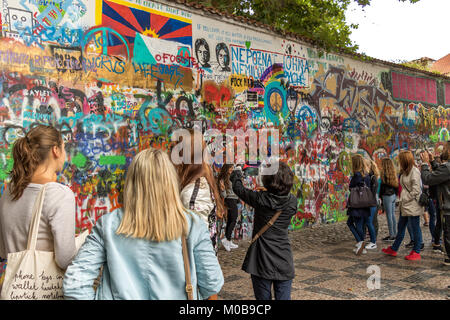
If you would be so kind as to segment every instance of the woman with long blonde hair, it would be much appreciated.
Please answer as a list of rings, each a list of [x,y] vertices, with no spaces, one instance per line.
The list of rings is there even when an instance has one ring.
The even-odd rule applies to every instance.
[[[379,170],[376,163],[372,160],[368,159],[364,159],[365,165],[365,171],[369,178],[370,182],[370,188],[374,196],[378,201],[378,196],[377,192],[378,188],[378,184]],[[367,228],[369,232],[370,238],[370,242],[364,247],[367,249],[377,249],[376,241],[377,237],[377,232],[374,226],[375,217],[377,216],[377,206],[371,206],[370,209],[370,216],[365,218],[364,219],[364,224]]]
[[[381,178],[380,195],[382,199],[383,206],[386,213],[386,217],[388,225],[389,235],[382,240],[387,241],[394,241],[397,234],[396,229],[395,204],[399,188],[399,184],[396,170],[393,161],[388,157],[386,157],[381,160],[382,171],[381,169]]]
[[[176,166],[180,181],[180,194],[181,200],[184,206],[198,214],[208,227],[212,244],[216,253],[218,252],[218,241],[217,218],[222,219],[225,212],[225,207],[212,171],[211,167],[207,162],[205,155],[206,144],[203,136],[201,132],[196,130],[190,129],[188,140],[184,142],[183,152],[187,149],[190,153],[190,157],[184,157],[183,162]]]
[[[67,270],[64,281],[64,294],[67,299],[85,299],[180,300],[187,299],[184,263],[181,237],[185,237],[187,241],[192,286],[199,289],[193,291],[195,299],[203,299],[218,293],[224,282],[221,269],[210,242],[209,233],[206,226],[197,215],[189,212],[184,208],[179,195],[179,186],[177,173],[167,154],[160,150],[150,148],[136,155],[128,169],[124,187],[123,208],[102,216],[98,221],[77,256]],[[93,284],[103,266],[103,270],[99,287],[94,291]]]
[[[414,157],[411,151],[401,151],[399,154],[399,160],[401,168],[401,173],[400,182],[402,189],[399,202],[400,214],[398,225],[398,232],[393,245],[382,250],[385,253],[392,256],[396,256],[399,248],[404,238],[408,222],[410,222],[414,241],[414,249],[404,258],[408,260],[420,260],[421,258],[420,254],[422,241],[422,234],[420,226],[420,216],[424,214],[424,209],[419,203],[419,198],[422,192],[422,188],[421,175],[419,170],[415,165]]]

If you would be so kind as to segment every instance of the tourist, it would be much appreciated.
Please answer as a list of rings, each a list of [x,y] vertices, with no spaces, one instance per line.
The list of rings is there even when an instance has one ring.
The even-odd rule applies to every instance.
[[[368,230],[370,238],[370,242],[364,248],[372,250],[377,248],[376,242],[377,236],[373,223],[374,218],[377,214],[378,207],[376,205],[371,207],[370,208],[370,216],[364,218],[364,225]],[[375,162],[371,160],[365,160],[365,171],[368,175],[370,182],[370,188],[375,198],[378,199],[377,191],[378,189],[378,183],[379,171],[377,166]]]
[[[225,204],[227,208],[227,215],[225,233],[225,238],[221,242],[224,247],[227,251],[238,248],[238,246],[232,242],[232,234],[237,221],[238,215],[238,209],[237,205],[239,201],[239,199],[235,193],[233,192],[231,183],[229,179],[231,172],[233,171],[234,165],[230,164],[224,164],[222,167],[217,179],[220,189],[223,199],[224,197]]]
[[[425,184],[432,186],[437,186],[437,193],[441,217],[444,231],[444,241],[447,257],[444,262],[445,265],[450,265],[450,161],[450,140],[445,145],[440,158],[442,162],[439,166],[434,162],[434,170],[430,173],[430,161],[433,162],[433,158],[431,154],[424,152],[421,154],[421,158],[424,163],[421,168],[422,172],[421,176]]]
[[[438,187],[439,186],[435,185],[430,187],[430,207],[429,211],[434,212],[435,218],[435,223],[432,235],[432,249],[434,253],[445,254],[445,252],[441,244],[441,238],[443,230],[442,225],[441,213],[440,206],[440,202],[438,196]],[[441,163],[440,157],[439,155],[434,158],[434,161],[431,161],[432,170],[434,171],[438,168]],[[430,224],[430,233],[432,226]],[[433,158],[430,155],[429,159]]]
[[[194,299],[204,299],[218,293],[223,285],[224,279],[219,263],[212,247],[207,227],[198,215],[188,211],[184,208],[179,195],[179,186],[177,173],[168,156],[161,150],[150,148],[137,154],[128,168],[124,186],[123,207],[101,217],[65,274],[63,289],[66,299],[127,300],[180,300],[187,299],[185,271],[181,237],[186,237],[187,253]],[[99,286],[95,292],[93,284],[99,275],[101,267],[103,267]]]
[[[385,241],[394,241],[397,235],[396,228],[395,204],[399,187],[397,175],[393,162],[389,157],[387,157],[382,159],[381,163],[382,167],[380,194],[382,201],[388,224],[389,236],[382,239]]]
[[[249,247],[243,264],[242,269],[251,275],[255,299],[260,300],[272,300],[271,289],[273,285],[276,300],[290,300],[292,283],[295,275],[293,256],[288,235],[288,229],[292,218],[297,211],[297,198],[290,193],[294,179],[294,174],[287,164],[280,161],[278,171],[274,174],[262,175],[262,182],[266,191],[255,191],[245,188],[242,181],[242,171],[238,169],[233,171],[230,177],[234,193],[243,201],[255,210],[254,216],[253,239],[260,235]],[[272,226],[267,223],[276,218]],[[268,227],[262,235],[261,232]]]
[[[404,238],[408,222],[411,221],[412,233],[414,241],[414,249],[404,258],[408,260],[420,260],[422,255],[420,255],[422,240],[422,234],[420,226],[420,216],[424,214],[424,209],[419,203],[419,198],[422,192],[420,172],[415,165],[414,157],[412,153],[404,150],[399,153],[399,160],[401,168],[401,172],[400,183],[402,187],[399,203],[400,215],[398,225],[398,232],[393,245],[381,250],[385,253],[392,256],[397,256],[397,252]]]
[[[348,217],[347,224],[350,230],[354,236],[356,240],[356,247],[353,251],[358,255],[367,252],[365,248],[364,241],[365,236],[363,226],[364,228],[364,219],[368,219],[370,216],[370,207],[354,208],[348,207],[347,212]],[[370,180],[369,176],[365,172],[365,166],[363,157],[359,154],[357,154],[351,157],[353,175],[350,181],[349,188],[350,189],[362,186],[370,187]]]
[[[57,174],[62,171],[65,161],[66,155],[64,143],[60,132],[52,126],[38,125],[32,129],[23,137],[17,139],[12,149],[12,155],[14,162],[10,176],[11,180],[3,194],[0,200],[0,257],[6,259],[9,254],[23,251],[27,249],[30,225],[32,220],[33,206],[41,191],[45,186],[43,204],[37,239],[36,250],[54,252],[55,263],[64,271],[72,260],[76,253],[75,234],[75,197],[70,188],[57,182]]]
[[[189,163],[182,163],[176,166],[180,181],[181,195],[180,193],[181,200],[184,206],[198,214],[208,227],[210,234],[211,243],[216,253],[218,252],[218,237],[217,218],[222,219],[225,211],[224,205],[214,177],[212,169],[204,156],[206,145],[201,132],[194,130],[190,130],[190,141],[184,148],[190,148],[190,159],[187,159]],[[196,163],[195,159],[200,159],[200,163]]]

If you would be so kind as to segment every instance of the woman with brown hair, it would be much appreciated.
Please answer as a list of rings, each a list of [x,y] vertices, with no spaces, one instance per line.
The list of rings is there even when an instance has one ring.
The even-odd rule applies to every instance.
[[[188,292],[190,288],[186,280],[187,270],[189,265],[193,299],[199,300],[218,294],[224,282],[223,275],[217,258],[211,246],[207,227],[198,215],[192,213],[183,206],[179,194],[179,183],[177,173],[167,154],[161,150],[151,148],[140,152],[134,158],[127,171],[124,187],[123,207],[102,216],[97,222],[92,232],[67,270],[64,280],[64,294],[66,299],[127,300],[183,300],[189,298]],[[102,266],[104,266],[99,286],[95,292],[93,286],[94,280],[98,277]],[[182,238],[186,239],[184,247]]]
[[[396,228],[395,205],[399,185],[396,171],[393,162],[389,157],[384,157],[381,162],[382,168],[381,180],[380,195],[382,199],[383,206],[386,213],[387,223],[388,221],[389,236],[382,239],[385,241],[394,241],[397,235]]]
[[[401,151],[399,154],[399,161],[401,168],[400,182],[402,189],[399,202],[400,214],[398,225],[398,232],[393,245],[381,250],[385,253],[392,256],[397,256],[397,252],[404,238],[408,222],[410,221],[413,233],[413,237],[415,241],[413,250],[404,258],[408,260],[420,260],[421,258],[420,253],[422,241],[422,235],[420,225],[420,216],[424,214],[424,209],[419,203],[419,198],[422,191],[420,170],[415,166],[414,155],[409,151]]]
[[[189,130],[190,136],[190,141],[183,142],[184,146],[183,150],[190,150],[190,159],[184,159],[182,163],[176,166],[177,171],[180,179],[180,185],[181,191],[180,195],[183,205],[187,208],[197,213],[208,226],[213,247],[216,253],[218,252],[218,245],[217,240],[218,236],[217,227],[217,218],[222,219],[225,211],[225,208],[222,200],[211,168],[204,157],[206,146],[202,133],[194,130]]]
[[[370,208],[368,207],[366,208],[348,208],[347,213],[348,217],[347,224],[350,230],[354,236],[357,242],[356,247],[353,251],[358,255],[367,252],[364,245],[364,219],[368,219],[370,216]],[[370,187],[370,180],[369,176],[365,174],[365,166],[363,157],[359,153],[351,157],[353,175],[350,182],[349,188],[351,189],[363,185]]]
[[[76,253],[75,234],[75,197],[70,188],[56,182],[58,172],[62,171],[66,156],[63,139],[59,131],[51,126],[38,125],[29,131],[26,135],[15,142],[12,152],[14,163],[13,168],[10,174],[11,181],[0,200],[0,257],[5,258],[10,253],[26,250],[34,203],[43,188],[44,197],[37,243],[37,250],[54,252],[57,265],[63,270],[67,268]]]
[[[238,196],[233,192],[232,185],[230,181],[230,176],[234,168],[234,164],[224,164],[221,169],[217,178],[218,183],[220,190],[225,202],[227,209],[227,220],[225,232],[225,239],[221,240],[222,244],[227,251],[238,248],[238,246],[232,242],[232,233],[237,221],[238,215],[238,209],[237,205],[239,201]]]

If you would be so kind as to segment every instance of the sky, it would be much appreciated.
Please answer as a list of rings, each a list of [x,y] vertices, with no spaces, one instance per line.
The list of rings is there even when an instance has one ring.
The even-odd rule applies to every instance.
[[[358,52],[383,60],[396,62],[413,60],[423,57],[427,57],[437,60],[450,53],[450,0],[422,0],[412,5],[409,1],[403,2],[396,0],[372,0],[370,5],[363,10],[357,5],[352,3],[346,13],[346,19],[348,23],[359,23],[359,28],[352,31],[351,40],[360,46]]]

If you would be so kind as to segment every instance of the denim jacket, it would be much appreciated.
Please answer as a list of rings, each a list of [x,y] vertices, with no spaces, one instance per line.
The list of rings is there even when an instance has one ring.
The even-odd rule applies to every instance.
[[[182,252],[181,239],[159,243],[147,240],[128,237],[115,234],[123,216],[123,211],[119,210],[102,216],[98,221],[66,272],[63,285],[65,299],[128,300],[179,300],[188,299],[185,290],[186,283]],[[189,229],[189,234],[187,240],[191,274],[191,282],[194,289],[194,299],[204,299],[219,292],[225,281],[218,261],[213,249],[206,224],[195,214],[186,213]],[[102,265],[103,270],[99,286],[95,292],[93,286],[94,281],[98,276]]]

